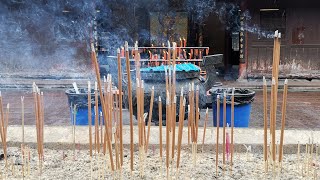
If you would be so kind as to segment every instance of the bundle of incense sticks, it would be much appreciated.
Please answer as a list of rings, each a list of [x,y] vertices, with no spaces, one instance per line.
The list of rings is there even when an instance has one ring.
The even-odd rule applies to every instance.
[[[1,112],[0,127],[0,132],[2,144],[3,149],[4,153],[4,157],[6,162],[6,167],[7,165],[7,143],[6,139],[7,135],[7,128],[8,124],[5,119],[4,114],[3,103],[1,91],[0,92],[0,108]],[[8,106],[7,107],[8,109]]]
[[[274,40],[273,58],[272,77],[272,85],[271,94],[270,113],[270,127],[271,137],[272,145],[271,143],[272,153],[272,157],[273,167],[275,167],[274,162],[275,164],[276,156],[276,134],[275,136],[276,124],[277,101],[278,87],[279,65],[280,61],[280,41],[281,35],[282,34],[277,31],[275,31]]]
[[[42,169],[43,153],[43,136],[44,118],[44,107],[43,96],[43,92],[40,92],[40,90],[34,82],[33,85],[33,91],[34,101],[35,113],[36,123],[37,141],[37,145],[39,162],[39,166],[40,174],[42,173]]]
[[[97,81],[99,90],[101,103],[102,107],[103,114],[105,121],[107,118],[107,110],[104,97],[103,94],[102,85],[100,76],[100,72],[98,63],[94,46],[95,45],[91,44],[91,51],[92,49],[91,57],[94,64]],[[111,142],[110,135],[108,132],[107,122],[106,124],[105,122],[105,128],[104,143],[104,147],[107,145],[108,149],[110,161],[112,172],[114,171],[114,166],[112,152],[112,147]],[[105,149],[105,148],[104,149],[104,155],[106,151]]]

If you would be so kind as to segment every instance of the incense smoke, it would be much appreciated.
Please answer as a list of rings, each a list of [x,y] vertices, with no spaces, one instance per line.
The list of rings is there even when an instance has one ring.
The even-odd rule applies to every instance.
[[[106,55],[115,55],[116,49],[124,45],[124,41],[128,41],[132,45],[134,41],[139,41],[139,45],[150,45],[150,19],[149,14],[157,11],[160,15],[158,19],[159,23],[165,23],[165,17],[175,16],[175,11],[187,12],[192,21],[203,25],[211,13],[219,17],[220,21],[224,23],[226,28],[232,31],[240,29],[238,15],[239,6],[232,3],[218,2],[215,0],[186,0],[184,4],[175,6],[174,2],[163,0],[96,0],[92,1],[88,0],[57,0],[53,1],[43,0],[2,0],[0,3],[0,36],[1,34],[0,47],[1,52],[0,59],[0,67],[2,73],[30,74],[42,74],[65,75],[73,77],[78,76],[88,76],[91,72],[89,67],[91,66],[90,53],[90,44],[97,36],[99,40],[99,47],[104,50]],[[249,25],[249,23],[244,27],[247,31],[261,35],[263,37],[269,37],[271,32],[264,32],[256,25]],[[250,16],[249,12],[242,12],[246,19],[250,21]],[[97,34],[92,33],[96,25],[98,27]],[[165,43],[169,37],[160,37]],[[104,55],[98,57],[103,59]]]

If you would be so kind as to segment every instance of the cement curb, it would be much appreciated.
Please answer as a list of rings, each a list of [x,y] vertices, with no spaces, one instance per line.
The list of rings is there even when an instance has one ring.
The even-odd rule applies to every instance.
[[[72,134],[72,126],[44,126],[44,142],[46,147],[68,149],[72,148],[73,139]],[[235,128],[234,135],[235,149],[239,151],[245,151],[243,144],[252,146],[253,151],[262,151],[263,139],[263,129],[243,128]],[[285,153],[295,153],[296,151],[297,143],[304,144],[309,143],[313,138],[313,143],[318,144],[320,143],[320,134],[320,130],[316,130],[312,131],[308,130],[298,130],[290,129],[285,131],[284,138],[284,143],[285,147],[288,147]],[[13,146],[20,146],[22,139],[21,126],[8,126],[7,142]],[[83,148],[87,148],[89,143],[88,132],[88,126],[76,126],[76,143]],[[205,141],[205,150],[214,150],[215,139],[216,135],[216,128],[212,127],[208,127],[206,132]],[[36,146],[36,131],[35,126],[25,126],[25,143],[31,146]],[[151,126],[150,146],[159,146],[159,127]],[[123,130],[124,142],[124,146],[128,146],[130,143],[130,126],[124,126]],[[182,143],[184,148],[188,146],[187,132],[188,128],[184,127]],[[202,148],[203,127],[199,128],[198,148]],[[134,126],[134,143],[138,144],[138,137],[137,126]],[[222,128],[220,128],[220,133],[219,145],[222,141]],[[165,133],[163,135],[163,145],[165,145]],[[277,131],[277,140],[281,131]],[[165,126],[163,127],[163,132],[165,132]]]

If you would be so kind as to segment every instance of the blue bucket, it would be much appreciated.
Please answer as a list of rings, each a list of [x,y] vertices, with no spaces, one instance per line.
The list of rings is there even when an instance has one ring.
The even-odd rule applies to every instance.
[[[234,127],[249,127],[251,108],[251,104],[254,100],[255,92],[251,90],[245,89],[235,89],[234,100],[235,100],[234,111]],[[217,95],[220,95],[220,112],[219,127],[223,127],[223,95],[225,91],[226,93],[227,104],[226,107],[226,122],[230,127],[231,125],[231,105],[232,89],[215,88],[212,93],[212,91],[211,90],[213,101],[213,105],[212,103],[213,111],[213,123],[216,128],[217,122]]]
[[[235,105],[234,108],[234,127],[248,127],[249,125],[250,116],[251,108],[251,103],[249,103],[247,104]],[[228,123],[231,128],[231,105],[229,104],[227,104],[226,113],[226,123]],[[215,102],[213,105],[213,123],[216,128],[217,120],[217,105]],[[220,104],[220,115],[219,126],[222,127],[223,127],[223,104]]]
[[[66,92],[67,97],[68,95],[68,102],[70,109],[70,124],[73,124],[73,107],[70,106],[77,105],[76,110],[77,108],[76,116],[76,120],[75,124],[78,125],[88,125],[88,90],[86,89],[79,89],[79,92],[81,93],[77,94],[75,93],[74,89],[68,89]],[[91,111],[92,117],[91,115],[92,121],[92,125],[94,125],[94,121],[95,117],[94,108],[95,104],[94,89],[92,89],[91,92]],[[98,101],[99,99],[98,106],[98,112],[101,112],[102,110],[101,104],[100,101],[100,96],[98,96]],[[99,118],[99,122],[100,122],[100,118]],[[98,113],[98,118],[99,116],[99,114]]]
[[[76,120],[75,125],[87,125],[89,124],[88,119],[88,108],[82,107],[78,108],[77,109],[76,116]],[[96,124],[95,123],[95,114],[93,106],[91,109],[91,115],[92,125]],[[72,125],[73,121],[73,108],[70,107],[70,122]],[[100,112],[102,111],[102,107],[100,105],[98,108],[98,112]],[[98,119],[99,125],[101,120],[103,121],[103,119],[98,116]],[[102,122],[103,124],[105,123],[103,122]]]

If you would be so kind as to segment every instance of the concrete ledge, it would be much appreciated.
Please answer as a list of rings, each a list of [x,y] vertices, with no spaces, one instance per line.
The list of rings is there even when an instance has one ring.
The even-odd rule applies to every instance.
[[[69,144],[73,142],[72,131],[72,126],[44,126],[44,143],[50,143]],[[308,130],[297,130],[291,129],[289,130],[285,130],[284,139],[284,144],[288,145],[297,143],[304,144],[308,143],[313,139],[313,143],[320,143],[320,139],[316,137],[320,137],[320,130],[316,130],[312,131]],[[234,138],[235,144],[244,144],[259,145],[263,144],[263,129],[241,128],[235,128],[234,133]],[[7,141],[19,143],[23,142],[22,141],[22,133],[21,126],[9,126],[8,128]],[[76,143],[85,144],[89,143],[88,133],[89,134],[88,126],[76,126]],[[36,143],[36,131],[35,126],[25,126],[25,143]],[[212,127],[208,127],[206,133],[205,144],[211,145],[216,143],[216,128]],[[159,145],[159,127],[155,126],[152,126],[151,129],[150,144]],[[124,144],[130,144],[130,126],[124,126],[123,129]],[[188,143],[187,128],[188,127],[184,127],[182,143],[184,145]],[[203,127],[199,127],[198,136],[198,143],[202,144],[203,131]],[[134,125],[134,143],[138,143],[138,127]],[[163,144],[165,144],[165,139],[166,134],[165,127],[163,127]],[[223,142],[222,141],[222,128],[220,128],[220,138],[219,143]],[[277,139],[280,139],[280,132],[278,129],[277,134]],[[178,127],[176,130],[176,138],[178,137],[177,132]],[[231,129],[229,128],[229,134]]]

